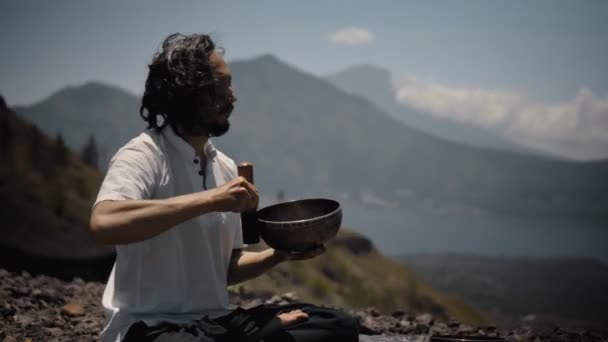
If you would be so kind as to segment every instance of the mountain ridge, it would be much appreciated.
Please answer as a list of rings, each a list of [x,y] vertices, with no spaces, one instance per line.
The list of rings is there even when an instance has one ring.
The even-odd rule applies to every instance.
[[[342,198],[360,199],[369,195],[402,208],[466,206],[479,210],[518,215],[544,215],[608,221],[608,184],[601,175],[608,171],[608,161],[579,162],[558,160],[548,157],[522,154],[517,152],[487,150],[437,139],[426,133],[410,128],[383,112],[369,100],[343,92],[328,81],[294,68],[271,55],[263,55],[255,59],[231,63],[238,102],[231,119],[233,125],[229,134],[214,141],[237,161],[250,160],[256,165],[256,184],[268,194],[284,191],[297,196],[323,195]],[[112,110],[115,114],[120,112],[121,124],[133,131],[140,131],[143,123],[138,115],[139,104],[136,98],[132,98],[128,109]],[[104,136],[99,142],[110,141],[115,147],[138,133],[129,134],[125,131],[104,129],[95,132]],[[87,116],[105,116],[103,105],[97,105]],[[105,128],[98,118],[92,118],[84,127]],[[59,123],[66,114],[53,111],[54,120]],[[23,112],[36,122],[36,115],[30,115],[27,107]]]
[[[410,107],[397,101],[394,94],[392,76],[390,71],[371,64],[361,64],[348,67],[342,70],[328,74],[324,78],[339,88],[351,94],[364,97],[376,104],[384,111],[407,125],[420,130],[440,139],[465,144],[479,148],[513,151],[520,153],[531,153],[548,157],[564,159],[560,157],[554,156],[547,152],[536,151],[530,147],[521,145],[509,139],[494,132],[475,126],[446,119],[439,119]]]

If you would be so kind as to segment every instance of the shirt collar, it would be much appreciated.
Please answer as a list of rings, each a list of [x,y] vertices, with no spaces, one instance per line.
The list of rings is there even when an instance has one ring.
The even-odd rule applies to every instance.
[[[177,149],[184,158],[190,160],[197,157],[195,149],[187,142],[182,138],[176,134],[170,126],[166,126],[162,131],[162,133],[166,138],[172,146],[173,146]],[[208,139],[204,147],[204,153],[208,160],[214,158],[217,153],[215,148],[210,139]]]

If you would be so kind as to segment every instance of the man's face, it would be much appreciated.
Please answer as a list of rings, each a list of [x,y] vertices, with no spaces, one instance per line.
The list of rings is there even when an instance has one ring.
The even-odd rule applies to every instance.
[[[208,126],[209,136],[220,136],[226,133],[230,126],[229,117],[234,108],[233,104],[237,101],[232,86],[232,76],[229,68],[220,53],[214,52],[210,56],[210,61],[213,74],[218,81],[215,89],[216,97],[216,105],[217,111],[210,113],[206,113],[209,119]]]

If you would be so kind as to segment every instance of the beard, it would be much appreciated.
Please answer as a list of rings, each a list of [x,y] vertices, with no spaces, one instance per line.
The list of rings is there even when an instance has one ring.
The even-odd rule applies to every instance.
[[[229,118],[234,108],[235,107],[231,104],[223,107],[218,111],[219,117],[217,117],[212,121],[208,123],[207,127],[209,134],[209,136],[214,137],[219,137],[225,134],[229,130],[230,126]],[[226,119],[222,119],[223,116]]]
[[[227,118],[224,123],[216,122],[210,123],[208,127],[209,135],[211,137],[219,137],[223,135],[229,130],[230,126],[230,123]]]

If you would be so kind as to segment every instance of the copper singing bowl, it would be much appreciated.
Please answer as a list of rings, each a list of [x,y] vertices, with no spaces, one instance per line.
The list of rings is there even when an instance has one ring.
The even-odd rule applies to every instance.
[[[261,236],[269,246],[279,250],[296,252],[310,249],[323,244],[335,236],[340,227],[342,216],[342,210],[339,202],[328,199],[303,199],[271,205],[262,209],[257,212],[258,226]]]

